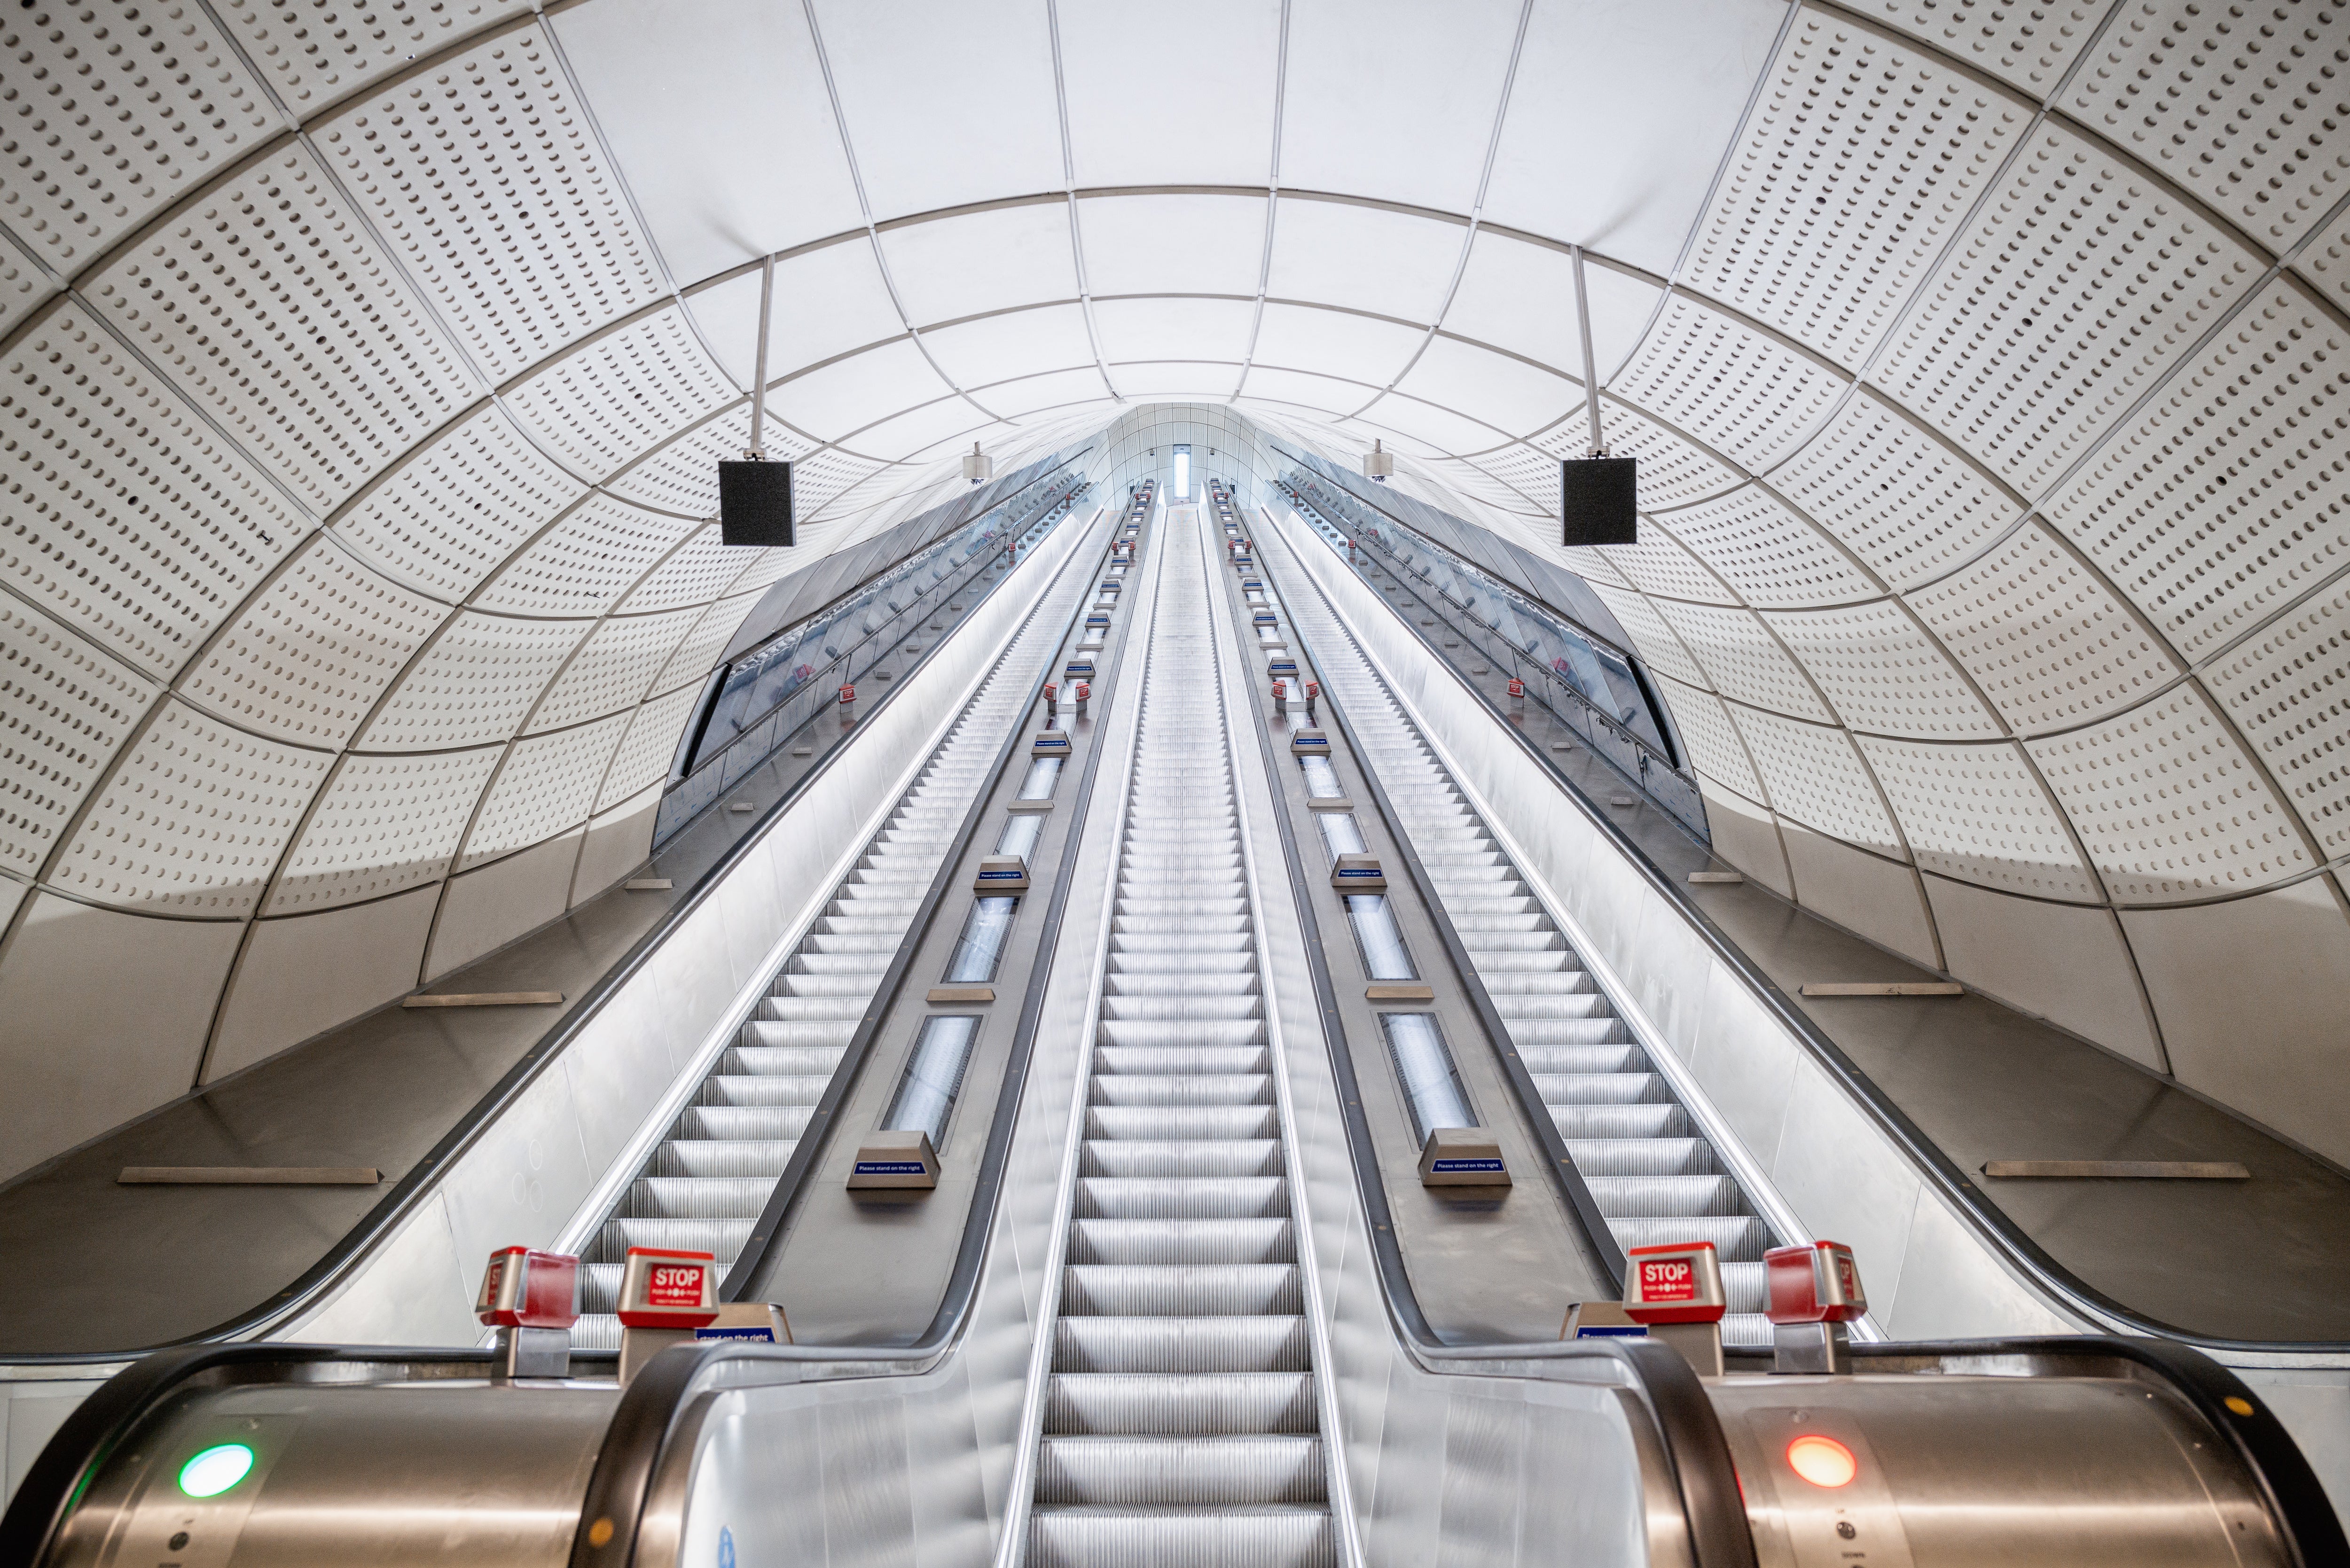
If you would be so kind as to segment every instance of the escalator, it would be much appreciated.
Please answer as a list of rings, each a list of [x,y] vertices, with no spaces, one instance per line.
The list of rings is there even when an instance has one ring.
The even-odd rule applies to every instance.
[[[1142,692],[1144,708],[1127,813],[1065,1259],[1030,1531],[1029,1562],[1041,1565],[1214,1562],[1331,1565],[1336,1559],[1286,1166],[1220,694],[1201,675],[1217,658],[1207,627],[1206,584],[1188,509],[1175,510]]]
[[[1456,1293],[1513,1271],[1506,1201],[1396,1220],[1411,1193],[1373,1147],[1367,1091],[1330,977],[1257,691],[1258,628],[1204,522],[1187,507],[1148,532],[1116,603],[1081,774],[1052,806],[1064,822],[1043,918],[1020,928],[1030,971],[1008,1051],[972,1061],[993,1102],[939,1128],[956,1185],[836,1205],[837,1233],[907,1265],[935,1251],[936,1275],[886,1268],[866,1303],[877,1324],[910,1291],[930,1326],[809,1344],[685,1341],[639,1355],[625,1386],[583,1318],[569,1376],[505,1376],[488,1350],[244,1344],[168,1350],[130,1367],[67,1422],[0,1522],[0,1561],[41,1568],[356,1562],[635,1568],[740,1563],[1322,1564],[1475,1561],[1795,1568],[1835,1563],[2311,1565],[2350,1556],[2322,1489],[2272,1412],[2228,1371],[2178,1345],[2090,1336],[1855,1346],[1850,1372],[1779,1371],[1741,1314],[1727,1376],[1703,1376],[1662,1339],[1448,1339],[1423,1310],[1432,1224],[1483,1239],[1441,1253]],[[903,982],[952,935],[931,928],[1005,794],[1035,690],[1070,635],[1066,616],[979,697],[801,933],[775,983],[720,1056],[679,1075],[676,1116],[596,1238],[741,1248],[727,1294],[749,1303],[803,1256],[775,1244],[776,1164],[806,1192],[814,1147],[880,1106],[918,1022],[966,1006]],[[1418,844],[1431,903],[1460,938],[1461,985],[1486,997],[1537,1095],[1486,1109],[1541,1122],[1572,1151],[1614,1244],[1758,1228],[1695,1099],[1649,1058],[1464,792],[1347,671],[1335,628],[1267,593],[1277,625],[1295,616],[1390,818]]]

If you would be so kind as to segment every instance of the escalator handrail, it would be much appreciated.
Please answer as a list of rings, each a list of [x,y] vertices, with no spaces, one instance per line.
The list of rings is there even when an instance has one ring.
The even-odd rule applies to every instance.
[[[2082,1320],[2122,1333],[2173,1341],[2208,1352],[2268,1355],[2337,1355],[2350,1352],[2350,1341],[2248,1341],[2197,1333],[2140,1314],[2081,1280],[1983,1197],[1970,1179],[1777,983],[1648,854],[1623,826],[1600,812],[1579,785],[1514,726],[1484,691],[1464,680],[1461,684],[1526,756],[1545,773],[1625,861],[1662,898],[1752,994],[1861,1107],[1985,1244],[2038,1290]],[[1274,531],[1294,554],[1295,547],[1277,525]]]

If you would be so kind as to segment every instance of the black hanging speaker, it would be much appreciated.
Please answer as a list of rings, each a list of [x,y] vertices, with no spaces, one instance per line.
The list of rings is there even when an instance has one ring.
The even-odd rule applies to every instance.
[[[1637,544],[1636,459],[1598,457],[1561,462],[1563,545],[1568,546]]]
[[[795,543],[792,482],[793,464],[787,461],[720,461],[719,467],[720,511],[723,544],[729,546],[792,546]]]

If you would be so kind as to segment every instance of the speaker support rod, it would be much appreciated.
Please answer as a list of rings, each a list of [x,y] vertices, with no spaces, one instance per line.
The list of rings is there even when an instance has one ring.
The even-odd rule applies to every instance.
[[[774,267],[774,258],[771,254],[763,260],[751,430],[748,447],[743,455],[749,460],[763,460],[764,397],[766,386]],[[1585,337],[1586,363],[1589,356],[1587,326]]]
[[[1573,269],[1581,345],[1590,440],[1589,456],[1596,458],[1607,456],[1600,406],[1583,252],[1579,245],[1569,246]]]

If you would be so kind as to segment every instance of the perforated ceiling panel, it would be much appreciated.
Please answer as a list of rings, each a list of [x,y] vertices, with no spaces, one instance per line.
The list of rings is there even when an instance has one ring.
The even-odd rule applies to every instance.
[[[2307,4],[1986,0],[1687,1],[1671,22],[1568,32],[1536,6],[1513,78],[1509,20],[1416,32],[1409,68],[1362,81],[1327,29],[1186,17],[1219,73],[1210,130],[1100,107],[1132,60],[1095,24],[1045,11],[967,49],[973,16],[941,0],[905,0],[879,28],[823,0],[735,26],[724,6],[669,6],[651,28],[619,0],[534,10],[515,0],[215,0],[154,5],[37,0],[0,18],[0,909],[29,908],[19,888],[183,918],[283,919],[428,887],[650,798],[703,677],[762,587],[958,493],[956,448],[1042,454],[1174,397],[1204,399],[1259,492],[1301,450],[1350,467],[1375,435],[1400,455],[1395,490],[1591,579],[1661,679],[1702,776],[1802,830],[1798,898],[1898,859],[2001,896],[2123,909],[2257,896],[2345,857],[2344,584],[2350,570],[2350,16]],[[1594,553],[1558,545],[1556,461],[1587,450],[1571,246],[1585,246],[1607,446],[1640,462],[1641,544]],[[796,462],[800,546],[732,552],[712,538],[715,464],[746,445],[762,263],[775,260],[765,447]],[[2002,996],[2029,989],[1986,944],[1919,935],[1964,910],[1918,902],[1880,933],[1904,952],[1975,953],[1966,978]]]
[[[478,391],[442,327],[368,234],[355,209],[307,151],[297,147],[272,153],[199,196],[123,251],[87,285],[88,297],[133,344],[172,376],[182,391],[264,462],[287,489],[323,514],[473,401]]]

